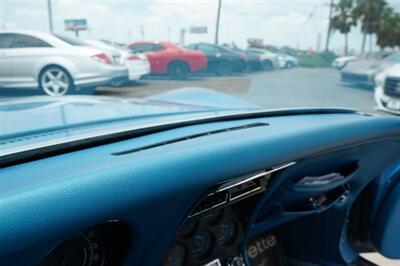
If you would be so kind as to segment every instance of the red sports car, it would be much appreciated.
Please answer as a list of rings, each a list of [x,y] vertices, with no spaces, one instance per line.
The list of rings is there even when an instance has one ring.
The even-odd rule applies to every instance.
[[[150,63],[151,69],[151,73],[156,74],[169,74],[172,79],[185,79],[189,73],[199,71],[207,67],[207,58],[203,52],[183,48],[168,42],[153,42],[147,41],[145,42],[134,42],[127,45],[127,48],[136,53],[145,53]]]

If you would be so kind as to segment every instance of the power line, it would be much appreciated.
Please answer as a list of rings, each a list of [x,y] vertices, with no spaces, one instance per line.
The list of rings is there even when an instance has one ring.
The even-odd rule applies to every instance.
[[[306,20],[301,27],[298,32],[296,36],[296,38],[297,40],[299,36],[303,29],[314,16],[314,14],[316,11],[318,7],[318,4],[314,5],[314,6],[312,10],[308,16]]]

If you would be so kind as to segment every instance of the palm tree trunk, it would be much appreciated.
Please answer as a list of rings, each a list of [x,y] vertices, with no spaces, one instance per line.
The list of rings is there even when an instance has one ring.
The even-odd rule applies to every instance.
[[[363,36],[361,49],[361,53],[364,53],[365,51],[366,38],[366,34],[364,31]]]
[[[345,41],[345,56],[349,55],[348,54],[348,33],[346,33],[345,35],[344,33]]]

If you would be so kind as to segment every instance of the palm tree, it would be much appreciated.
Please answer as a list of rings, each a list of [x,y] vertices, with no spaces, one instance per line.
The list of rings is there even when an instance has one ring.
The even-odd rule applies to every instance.
[[[386,7],[383,11],[381,16],[380,23],[379,31],[377,33],[377,43],[380,47],[382,49],[386,47],[390,47],[393,48],[400,45],[400,14],[396,12],[390,7]]]
[[[378,32],[380,27],[379,26],[382,13],[387,4],[385,0],[356,0],[356,4],[353,15],[357,20],[361,20],[361,30],[363,34],[363,38],[361,50],[363,53],[365,50],[366,36],[371,35]]]
[[[339,0],[341,1],[333,6],[334,10],[334,14],[332,18],[331,19],[331,25],[332,29],[335,29],[340,31],[340,33],[344,34],[345,40],[345,53],[347,56],[348,50],[348,34],[351,30],[352,26],[356,25],[356,21],[354,20],[353,11],[353,0]]]

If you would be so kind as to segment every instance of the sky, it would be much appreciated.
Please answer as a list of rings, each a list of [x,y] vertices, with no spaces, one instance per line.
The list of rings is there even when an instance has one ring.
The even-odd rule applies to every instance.
[[[53,13],[54,31],[58,33],[73,34],[65,31],[63,20],[85,18],[88,22],[88,30],[80,33],[80,38],[105,39],[125,43],[142,39],[151,40],[166,40],[174,42],[180,42],[180,33],[182,29],[186,30],[185,39],[186,44],[199,41],[214,42],[218,0],[105,0],[51,0]],[[265,44],[305,49],[324,49],[328,26],[329,6],[329,0],[222,0],[219,38],[221,43],[234,43],[245,48],[248,38],[262,38]],[[0,29],[22,29],[49,30],[49,25],[47,6],[47,0],[0,0]],[[362,37],[359,27],[353,29],[349,37],[349,48],[357,53],[360,49]],[[333,32],[330,47],[339,54],[343,51],[344,43],[344,37],[338,32]],[[193,26],[206,26],[208,30],[207,34],[190,34],[189,29]],[[388,4],[400,11],[400,0],[390,0]],[[373,44],[372,49],[377,49]],[[376,42],[373,37],[372,43]]]

